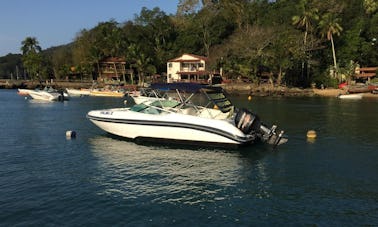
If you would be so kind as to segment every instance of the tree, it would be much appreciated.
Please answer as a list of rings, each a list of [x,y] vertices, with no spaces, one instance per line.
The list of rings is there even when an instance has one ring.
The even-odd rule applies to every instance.
[[[340,25],[341,20],[331,13],[327,13],[322,16],[320,21],[319,23],[320,33],[323,38],[326,37],[331,43],[333,59],[334,67],[336,75],[335,76],[337,77],[338,70],[336,58],[335,48],[333,36],[334,34],[339,36],[342,30],[343,30],[341,26]]]
[[[41,54],[42,49],[41,48],[36,38],[34,37],[28,37],[21,43],[22,45],[21,50],[23,55],[22,58],[23,64],[27,71],[30,77],[34,80],[39,77],[41,76],[42,70],[43,58]]]
[[[151,63],[152,61],[153,60],[141,51],[141,47],[135,44],[131,44],[128,48],[128,53],[127,57],[131,63],[131,67],[137,68],[136,69],[138,73],[138,84],[140,85],[144,85],[145,79],[145,74],[151,74],[156,73],[156,69]]]
[[[133,42],[145,42],[144,48],[141,48],[142,51],[151,58],[152,63],[161,71],[165,71],[167,69],[164,66],[168,59],[172,58],[172,51],[174,47],[174,41],[177,37],[177,33],[172,19],[157,7],[150,10],[144,7],[141,11],[140,16],[135,18],[135,23],[138,28],[138,32],[141,38]]]
[[[298,7],[301,14],[293,16],[292,19],[293,24],[297,26],[299,28],[304,29],[304,36],[303,43],[306,50],[307,48],[307,39],[308,33],[312,31],[313,29],[313,24],[319,19],[318,10],[318,9],[309,4],[308,0],[301,0],[299,5]]]
[[[370,14],[374,14],[378,9],[378,2],[375,0],[364,0],[363,3],[363,4],[365,8],[366,13],[370,15]]]
[[[308,60],[309,62],[307,51],[310,49],[307,41],[308,39],[308,34],[313,31],[313,25],[319,18],[318,13],[318,9],[310,4],[308,0],[301,0],[298,6],[298,10],[300,13],[300,15],[296,15],[292,17],[292,21],[293,25],[294,25],[301,29],[304,29],[303,48],[304,56],[306,56],[306,60],[304,62],[302,59],[302,71],[301,69],[302,79],[305,69],[305,62],[308,67]],[[307,72],[307,76],[308,74],[308,70],[306,70]]]

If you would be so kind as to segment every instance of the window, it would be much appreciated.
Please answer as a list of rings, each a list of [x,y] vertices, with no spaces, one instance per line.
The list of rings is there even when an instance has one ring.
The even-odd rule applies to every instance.
[[[169,63],[168,66],[170,68],[172,68],[172,63]]]

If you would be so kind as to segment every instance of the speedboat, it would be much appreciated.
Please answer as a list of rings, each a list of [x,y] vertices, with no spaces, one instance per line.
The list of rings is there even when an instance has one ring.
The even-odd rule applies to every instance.
[[[97,126],[108,133],[118,136],[137,140],[162,141],[166,141],[174,143],[193,144],[204,144],[223,147],[225,145],[238,146],[251,144],[259,140],[275,146],[288,142],[283,131],[276,133],[277,126],[268,127],[262,123],[257,115],[246,109],[239,109],[234,106],[223,91],[222,87],[213,87],[196,84],[186,84],[183,86],[179,84],[170,84],[170,90],[176,91],[176,95],[170,95],[170,98],[157,100],[148,100],[142,103],[127,107],[98,110],[93,110],[87,113],[87,118]]]
[[[136,91],[129,92],[128,91],[127,96],[130,97],[135,104],[140,104],[147,101],[152,101],[152,100],[156,101],[159,100],[163,100],[167,98],[166,93],[161,93],[160,90],[156,89],[146,88],[141,88],[140,90]]]
[[[28,96],[30,91],[34,91],[30,89],[23,89],[19,88],[17,93],[21,96]]]
[[[47,101],[62,101],[70,99],[68,94],[64,92],[60,92],[50,87],[46,87],[42,90],[37,90],[39,89],[34,90],[30,90],[28,91],[28,95],[32,97],[33,99]]]

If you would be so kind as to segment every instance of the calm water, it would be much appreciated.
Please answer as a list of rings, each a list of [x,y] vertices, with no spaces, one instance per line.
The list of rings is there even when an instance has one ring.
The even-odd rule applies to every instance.
[[[253,109],[266,123],[276,123],[287,132],[290,141],[274,152],[269,147],[259,144],[237,150],[229,150],[181,147],[151,144],[139,144],[112,138],[89,122],[85,116],[88,110],[122,106],[123,99],[86,97],[73,99],[63,103],[40,103],[18,96],[15,90],[0,90],[0,226],[82,226],[104,225],[121,226],[257,226],[265,225],[334,226],[378,226],[378,99],[365,99],[358,101],[339,100],[335,98],[253,98],[251,102],[244,97],[233,97],[235,104]],[[319,135],[315,141],[306,141],[306,132],[310,129],[315,129]],[[77,139],[65,139],[66,130],[76,130]]]

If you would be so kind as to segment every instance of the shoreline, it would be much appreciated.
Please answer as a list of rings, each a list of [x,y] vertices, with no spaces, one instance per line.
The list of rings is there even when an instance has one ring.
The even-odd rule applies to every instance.
[[[227,92],[231,94],[248,95],[262,97],[266,97],[264,96],[271,97],[336,97],[340,95],[344,95],[347,94],[347,90],[334,88],[327,88],[323,89],[313,88],[303,88],[291,87],[291,88],[283,86],[272,87],[271,85],[263,85],[257,86],[253,84],[227,84],[222,86]],[[378,94],[375,94],[368,92],[363,93],[363,97],[372,98],[378,98]]]
[[[239,83],[234,83],[232,84],[222,84],[220,85],[224,90],[230,94],[235,95],[248,95],[262,97],[329,97],[336,97],[347,93],[346,90],[333,88],[318,89],[316,88],[301,88],[295,87],[277,86],[273,87],[267,84],[257,86],[253,84]],[[24,88],[33,89],[41,85],[45,87],[46,83],[42,83],[29,81],[25,81],[17,80],[19,81],[0,80],[0,89],[13,89]],[[91,88],[92,84],[92,81],[75,82],[57,81],[47,84],[49,85],[58,88],[62,89],[67,88]],[[367,93],[363,93],[364,97],[374,98],[378,98],[378,94]],[[101,84],[98,86],[101,87]]]

